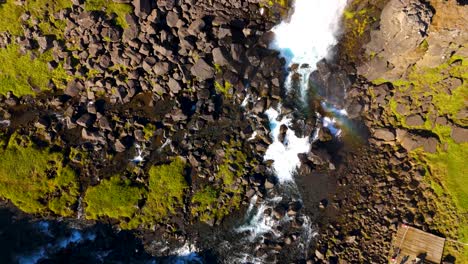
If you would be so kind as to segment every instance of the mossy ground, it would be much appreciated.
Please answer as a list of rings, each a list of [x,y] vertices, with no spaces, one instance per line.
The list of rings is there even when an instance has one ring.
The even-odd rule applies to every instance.
[[[426,181],[432,188],[434,193],[427,193],[428,197],[433,201],[437,214],[434,219],[437,230],[449,238],[456,239],[468,244],[468,220],[466,216],[468,212],[468,166],[466,162],[468,155],[468,143],[457,144],[451,137],[452,129],[450,125],[436,123],[436,117],[444,117],[454,124],[467,127],[468,120],[458,113],[465,109],[468,96],[468,62],[465,58],[458,56],[452,56],[447,62],[434,68],[417,69],[413,68],[404,79],[391,82],[395,89],[395,93],[390,99],[388,106],[384,115],[391,126],[430,132],[435,134],[441,140],[436,153],[427,153],[420,149],[413,150],[410,154],[416,163],[425,167],[429,176]],[[422,114],[425,121],[423,125],[414,127],[407,124],[406,116],[398,112],[397,107],[399,103],[414,110],[407,112],[414,112]],[[468,249],[464,249],[464,253],[459,253],[462,249],[459,245],[447,242],[446,253],[454,255],[462,263],[468,260]],[[456,87],[446,80],[461,80]],[[374,84],[391,83],[385,80],[375,80]],[[411,102],[409,106],[407,100]]]
[[[47,63],[53,59],[50,51],[40,54],[36,54],[37,58],[33,59],[31,57],[33,52],[28,52],[25,54],[21,54],[19,45],[10,45],[5,48],[0,50],[0,94],[5,94],[10,91],[17,96],[21,96],[30,94],[33,95],[37,92],[40,91],[48,90],[48,84],[51,80],[59,86],[64,86],[64,82],[71,77],[60,67],[54,70],[49,70]]]
[[[370,1],[366,0],[353,0],[348,5],[343,16],[343,26],[344,32],[339,45],[342,56],[346,58],[348,63],[363,60],[362,56],[363,52],[362,48],[368,39],[369,38],[368,34],[373,24],[376,22],[383,7],[387,1],[383,0]]]
[[[58,215],[65,216],[70,216],[74,213],[71,208],[77,201],[79,192],[78,191],[79,187],[76,174],[71,168],[63,164],[63,154],[56,152],[52,152],[47,149],[41,149],[35,148],[29,139],[13,135],[8,142],[8,146],[0,152],[1,157],[0,162],[0,196],[9,200],[19,208],[28,213],[47,213],[52,212]]]
[[[247,173],[246,168],[247,156],[240,150],[241,144],[235,141],[231,141],[228,145],[225,152],[225,156],[222,162],[219,166],[215,178],[223,183],[220,188],[215,188],[208,186],[196,191],[192,197],[192,207],[191,212],[193,217],[197,217],[202,221],[220,220],[227,215],[234,209],[239,209],[242,199],[242,194],[243,190],[234,186],[236,181]]]
[[[87,0],[85,3],[85,9],[88,11],[105,11],[109,15],[115,14],[115,24],[127,29],[128,25],[126,21],[125,16],[133,10],[132,5],[123,3],[117,3],[111,0]]]
[[[149,182],[146,200],[144,205],[138,213],[132,218],[128,224],[124,224],[124,228],[131,228],[144,227],[149,228],[155,224],[155,223],[168,220],[168,216],[177,214],[177,210],[184,206],[184,197],[189,187],[185,177],[185,171],[186,165],[185,161],[180,158],[176,158],[169,164],[165,164],[151,167],[149,171]]]
[[[24,5],[15,4],[15,0],[7,0],[6,3],[0,4],[0,32],[8,32],[14,35],[18,36],[23,34],[20,17],[26,11],[31,14],[31,18],[27,23],[31,23],[32,19],[36,19],[40,22],[38,25],[44,35],[56,35],[62,38],[65,25],[64,21],[56,20],[53,15],[60,10],[71,7],[72,6],[72,2],[68,0],[56,0],[52,1],[42,0],[29,0],[24,2]]]
[[[140,187],[132,186],[130,180],[123,180],[118,176],[113,176],[111,179],[102,181],[99,185],[88,188],[85,195],[84,201],[86,204],[86,217],[90,219],[97,219],[103,216],[121,220],[126,218],[128,219],[134,216],[138,209],[138,201],[143,198],[145,191],[144,189]]]

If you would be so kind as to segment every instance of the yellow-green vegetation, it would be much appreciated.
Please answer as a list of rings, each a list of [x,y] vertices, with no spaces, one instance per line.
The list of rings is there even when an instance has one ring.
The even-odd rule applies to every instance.
[[[410,154],[416,162],[426,167],[429,176],[425,180],[432,187],[434,194],[427,193],[428,197],[433,201],[438,214],[434,219],[435,224],[441,233],[450,238],[457,239],[468,244],[468,221],[467,217],[468,209],[468,166],[466,162],[468,155],[468,143],[457,144],[451,137],[452,129],[449,125],[435,123],[435,116],[445,116],[453,123],[463,126],[468,126],[468,120],[463,115],[459,115],[460,111],[465,110],[468,97],[468,62],[465,57],[453,56],[447,62],[433,68],[418,69],[414,68],[408,73],[406,78],[391,82],[395,89],[395,95],[391,98],[386,112],[387,120],[394,120],[392,126],[429,131],[436,134],[441,142],[436,153],[427,153],[420,149],[413,150]],[[424,115],[425,122],[422,126],[414,127],[409,126],[406,121],[407,117],[397,111],[397,104],[405,105],[404,98],[411,98],[411,108],[415,109],[423,107],[427,108]],[[460,263],[468,262],[468,249],[464,250],[464,256],[459,252],[463,249],[458,245],[449,242],[446,251],[455,256]],[[377,84],[389,82],[381,79],[373,82]],[[423,101],[431,98],[429,105]]]
[[[246,155],[242,151],[238,149],[241,143],[232,141],[229,146],[226,150],[225,157],[223,163],[219,167],[219,171],[217,175],[218,178],[222,179],[222,180],[226,186],[231,186],[237,179],[241,177],[246,173],[245,168],[245,163],[247,159]]]
[[[215,82],[215,87],[217,92],[222,94],[227,98],[231,98],[232,96],[232,95],[229,91],[231,90],[232,86],[232,84],[230,82],[226,81],[225,80],[224,85],[223,85],[218,82]]]
[[[175,214],[177,208],[182,208],[184,205],[183,198],[189,186],[188,185],[185,178],[185,171],[186,165],[185,161],[180,158],[176,158],[169,164],[152,166],[149,171],[149,188],[145,205],[129,223],[124,225],[125,228],[135,228],[141,226],[146,227],[150,227],[157,222],[167,220],[167,216],[170,214]]]
[[[125,17],[128,13],[132,12],[133,8],[130,4],[122,3],[117,3],[112,0],[86,0],[85,5],[85,10],[90,11],[105,11],[109,15],[116,14],[115,23],[123,28],[127,28],[128,26]]]
[[[17,96],[21,96],[30,94],[34,95],[36,91],[41,91],[49,89],[48,86],[49,81],[52,80],[60,87],[69,77],[61,66],[51,72],[48,68],[47,63],[53,60],[50,51],[40,54],[36,54],[37,58],[31,59],[32,52],[30,50],[25,54],[21,54],[19,45],[10,45],[5,48],[0,50],[0,94],[5,94],[9,91],[11,91]]]
[[[132,186],[130,180],[123,180],[118,176],[114,176],[108,180],[103,180],[99,185],[88,188],[85,195],[84,201],[86,204],[86,217],[90,219],[97,219],[103,216],[121,220],[132,217],[138,211],[138,203],[143,197],[145,191],[144,188]]]
[[[73,170],[63,164],[63,154],[44,149],[35,148],[29,139],[14,135],[9,140],[6,149],[0,151],[0,192],[0,196],[9,200],[20,209],[28,213],[46,213],[50,211],[63,216],[69,216],[73,214],[73,210],[70,207],[76,203],[79,192],[76,174]]]
[[[353,61],[359,58],[361,48],[366,40],[366,34],[369,30],[371,25],[376,22],[382,8],[386,2],[386,0],[367,1],[368,0],[352,0],[344,12],[343,19],[344,32],[341,42],[340,40],[341,52],[348,57],[349,60]]]
[[[146,125],[143,130],[144,136],[145,139],[148,140],[152,138],[156,130],[156,126],[150,123]]]
[[[241,144],[240,142],[232,141],[227,145],[225,156],[222,163],[220,165],[215,178],[223,182],[223,186],[219,189],[215,189],[211,187],[206,187],[196,192],[192,197],[192,208],[191,210],[192,216],[197,217],[202,221],[219,220],[226,216],[234,209],[238,209],[242,200],[242,189],[234,187],[235,181],[247,173],[245,166],[247,159],[246,155],[240,150]]]
[[[218,215],[213,211],[217,209],[218,205],[219,191],[210,186],[208,186],[203,189],[195,193],[192,198],[192,207],[191,212],[193,216],[198,215],[200,221],[205,221],[205,222],[209,221]]]
[[[53,15],[60,10],[71,7],[72,2],[68,0],[56,0],[52,1],[42,0],[30,0],[26,1],[21,5],[15,4],[16,1],[12,0],[7,0],[6,3],[0,4],[0,32],[9,32],[14,35],[22,35],[23,31],[21,26],[21,22],[20,18],[23,13],[27,11],[30,12],[32,18],[39,20],[39,27],[44,35],[56,35],[62,38],[65,25],[65,21],[56,20]],[[27,22],[31,24],[31,19]]]

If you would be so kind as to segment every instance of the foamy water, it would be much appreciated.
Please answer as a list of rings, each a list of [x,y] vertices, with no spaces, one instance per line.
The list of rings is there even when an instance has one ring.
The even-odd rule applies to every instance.
[[[265,112],[269,119],[270,125],[271,135],[273,142],[268,148],[264,157],[265,160],[274,160],[274,165],[275,173],[281,183],[287,182],[293,180],[293,174],[300,162],[298,154],[308,152],[310,147],[309,138],[307,137],[300,138],[295,135],[293,130],[289,129],[287,130],[284,142],[279,141],[280,129],[282,125],[290,126],[292,120],[286,117],[279,119],[279,112],[271,107]]]
[[[301,75],[300,87],[301,99],[305,104],[308,87],[309,76],[316,68],[316,63],[330,55],[330,51],[338,42],[337,37],[340,27],[340,19],[348,0],[296,0],[293,14],[289,21],[283,22],[274,28],[275,38],[270,48],[277,49],[286,60],[288,66],[299,63],[300,67],[297,72]],[[292,181],[294,172],[300,164],[297,154],[309,152],[310,142],[315,140],[318,134],[313,136],[312,140],[308,137],[298,138],[290,128],[291,119],[287,117],[281,117],[277,109],[268,109],[267,114],[270,121],[271,135],[273,142],[266,151],[265,160],[274,160],[273,169],[281,182]],[[336,120],[331,118],[322,119],[323,124],[330,129],[335,136],[339,136],[341,132],[335,125]],[[288,126],[286,145],[279,141],[278,136],[282,124]],[[293,73],[290,73],[285,85],[287,91],[291,90],[291,77]]]

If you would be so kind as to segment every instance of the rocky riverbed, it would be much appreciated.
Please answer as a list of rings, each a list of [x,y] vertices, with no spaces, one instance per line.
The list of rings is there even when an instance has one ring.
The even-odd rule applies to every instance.
[[[392,237],[400,223],[405,223],[445,237],[464,240],[466,223],[465,191],[452,186],[467,169],[458,162],[443,175],[444,158],[467,157],[466,90],[466,5],[461,1],[348,1],[343,17],[340,42],[315,66],[302,62],[291,63],[282,49],[275,50],[275,25],[291,19],[294,4],[287,1],[236,0],[76,1],[38,4],[6,1],[0,8],[5,17],[0,24],[0,134],[3,160],[0,164],[0,195],[4,200],[1,221],[5,223],[0,238],[8,250],[1,251],[2,258],[12,263],[72,262],[179,263],[386,263]],[[292,138],[305,139],[310,150],[297,156],[300,166],[286,184],[278,174],[278,160],[265,159],[275,141],[289,150]],[[450,244],[446,247],[445,260],[463,262],[462,247]],[[270,137],[276,123],[280,124],[277,137]],[[272,109],[281,115],[272,121]],[[455,176],[453,169],[462,171]]]

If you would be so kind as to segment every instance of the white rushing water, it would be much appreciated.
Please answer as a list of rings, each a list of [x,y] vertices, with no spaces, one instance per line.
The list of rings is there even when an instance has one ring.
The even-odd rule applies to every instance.
[[[348,1],[346,0],[296,0],[294,7],[294,12],[289,21],[285,21],[274,28],[275,38],[271,46],[273,49],[277,49],[286,60],[289,67],[296,63],[300,66],[298,72],[301,76],[300,89],[302,100],[306,103],[306,94],[308,87],[310,73],[316,69],[316,63],[330,55],[330,51],[337,43],[337,37],[340,27],[340,19]],[[309,136],[298,139],[293,130],[288,129],[286,137],[286,144],[281,143],[278,138],[280,126],[283,124],[289,127],[292,118],[279,116],[279,111],[274,109],[269,109],[266,113],[270,119],[271,134],[273,142],[269,147],[265,155],[265,160],[274,160],[273,166],[281,183],[293,180],[292,174],[300,164],[297,154],[308,152],[310,145],[310,141]],[[340,132],[334,125],[335,120],[329,118],[321,120],[335,135],[339,136]],[[291,90],[291,77],[293,73],[291,72],[285,85],[286,90]]]
[[[303,105],[307,103],[307,93],[310,74],[315,70],[317,62],[330,55],[330,51],[337,43],[337,36],[339,32],[340,19],[348,0],[296,0],[292,17],[274,28],[275,38],[270,48],[277,49],[286,60],[289,69],[295,64],[299,65],[295,72],[291,71],[285,83],[285,91],[292,91],[292,75],[297,72],[300,76],[299,86],[300,100]],[[318,138],[318,129],[312,136],[298,137],[292,128],[293,117],[289,115],[281,115],[281,105],[277,109],[270,108],[265,113],[269,119],[272,142],[265,153],[264,160],[273,160],[273,168],[280,184],[280,195],[267,198],[261,202],[257,202],[257,196],[253,197],[247,211],[245,223],[236,230],[240,232],[246,232],[250,235],[244,239],[252,241],[260,240],[267,234],[274,237],[283,237],[281,226],[285,223],[292,221],[293,217],[286,215],[280,219],[276,219],[270,212],[283,200],[290,201],[300,201],[300,195],[297,186],[294,181],[293,175],[300,163],[298,154],[310,151],[310,144]],[[319,117],[317,121],[317,126],[327,127],[334,136],[339,136],[341,131],[337,126],[340,122],[340,117],[347,116],[346,112],[324,102],[321,106],[335,117]],[[303,224],[296,248],[307,256],[310,241],[317,233],[313,231],[312,224],[309,218],[304,215],[300,217]],[[240,254],[240,263],[264,263],[262,257]],[[287,131],[280,127],[287,127]]]

